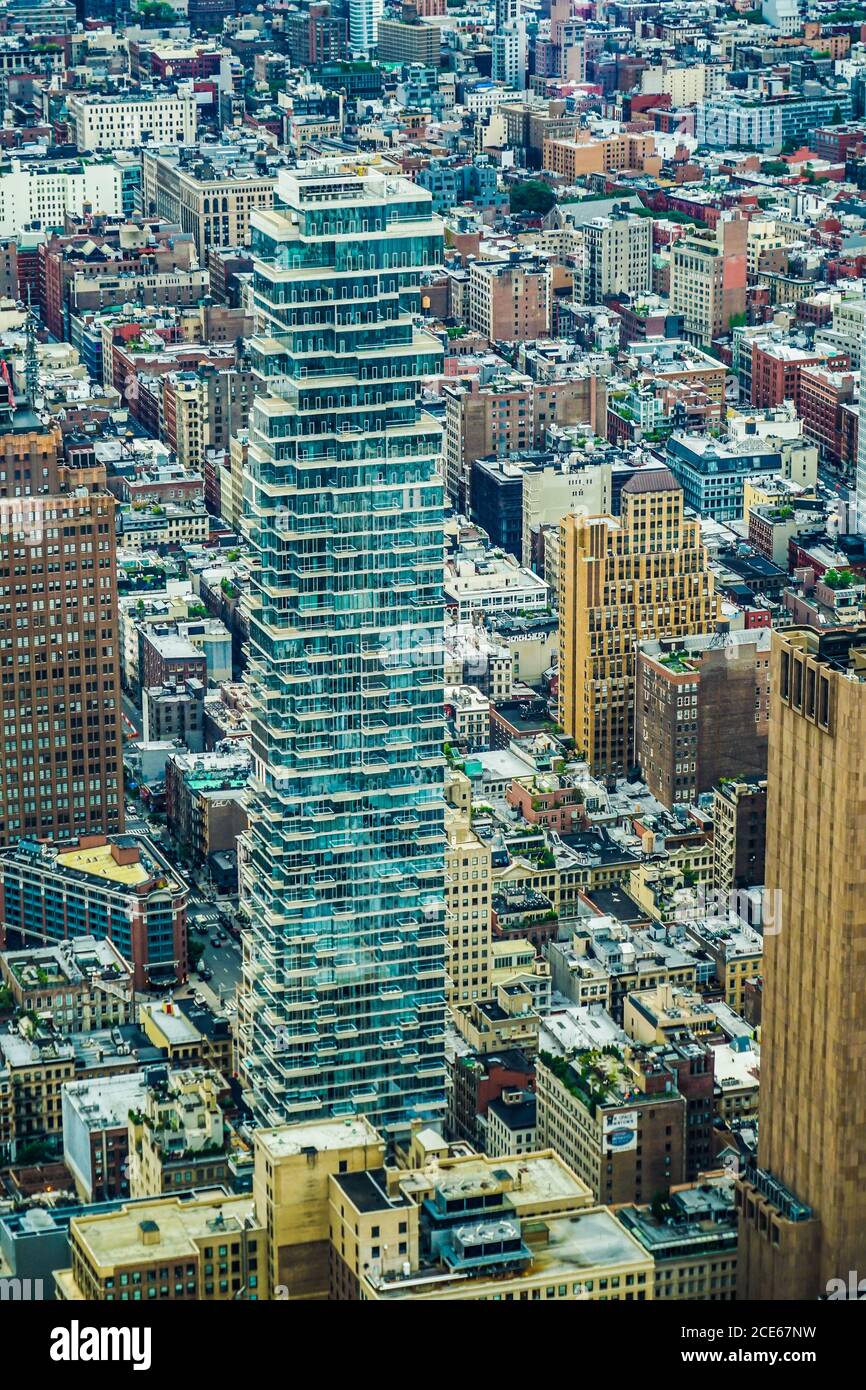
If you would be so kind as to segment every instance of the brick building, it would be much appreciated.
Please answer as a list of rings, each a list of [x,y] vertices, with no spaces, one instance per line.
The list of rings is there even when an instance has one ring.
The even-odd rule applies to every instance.
[[[668,806],[691,804],[699,793],[711,790],[722,777],[740,776],[759,777],[766,773],[769,693],[769,632],[765,629],[644,642],[637,651],[635,711],[635,758],[653,795]]]
[[[0,596],[0,632],[5,653],[0,678],[0,699],[4,720],[4,739],[0,754],[0,845],[25,837],[57,837],[96,830],[110,833],[122,829],[120,691],[117,622],[115,500],[106,490],[105,470],[88,451],[81,453],[76,467],[62,457],[60,429],[43,426],[30,408],[11,409],[8,399],[0,409],[0,575],[7,577]],[[22,546],[20,532],[26,531],[28,543]]]

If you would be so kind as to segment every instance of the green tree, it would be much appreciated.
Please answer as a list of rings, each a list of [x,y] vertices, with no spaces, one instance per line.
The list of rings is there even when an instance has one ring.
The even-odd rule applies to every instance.
[[[530,213],[544,215],[550,210],[556,201],[555,194],[548,184],[540,180],[528,180],[513,187],[510,194],[510,211],[514,214]]]

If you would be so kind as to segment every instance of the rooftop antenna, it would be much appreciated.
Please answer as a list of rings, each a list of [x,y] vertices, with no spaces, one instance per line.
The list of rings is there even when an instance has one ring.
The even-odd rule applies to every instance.
[[[36,353],[35,319],[31,303],[31,288],[28,284],[27,291],[27,304],[25,362],[25,392],[27,403],[31,410],[35,408],[36,397],[38,389],[38,361]]]

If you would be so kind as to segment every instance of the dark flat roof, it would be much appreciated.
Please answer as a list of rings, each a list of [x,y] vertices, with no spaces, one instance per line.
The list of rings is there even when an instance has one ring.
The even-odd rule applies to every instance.
[[[611,888],[586,892],[584,896],[602,913],[627,924],[649,921],[649,914],[634,901],[622,888]],[[591,925],[591,917],[585,925]]]
[[[407,1208],[411,1203],[401,1193],[390,1197],[387,1192],[387,1180],[384,1168],[377,1170],[335,1175],[335,1180],[355,1207],[362,1212],[382,1211],[397,1208]]]

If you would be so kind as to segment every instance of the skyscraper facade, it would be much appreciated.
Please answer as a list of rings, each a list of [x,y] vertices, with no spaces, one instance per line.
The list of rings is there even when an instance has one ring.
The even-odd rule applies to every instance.
[[[753,1300],[813,1300],[827,1295],[836,1279],[847,1287],[851,1270],[863,1275],[866,1220],[866,1115],[862,1101],[863,1061],[866,1050],[866,892],[864,888],[866,775],[862,756],[866,738],[866,626],[823,631],[797,627],[773,636],[765,879],[772,930],[765,926],[760,1124],[757,1165],[747,1168],[737,1188],[740,1211],[738,1297]]]
[[[378,25],[384,11],[384,0],[348,0],[349,34],[349,46],[352,52],[358,54],[369,54],[376,47],[378,36]]]
[[[635,761],[635,666],[637,643],[655,638],[712,632],[719,608],[698,521],[684,518],[683,492],[667,468],[643,468],[623,485],[621,517],[568,515],[561,524],[559,700],[560,723],[596,773],[626,774]],[[694,775],[694,762],[681,759],[672,794],[675,800],[679,779]],[[697,722],[697,709],[683,724],[684,731]]]
[[[365,1113],[387,1132],[405,1131],[413,1118],[436,1118],[444,1108],[444,871],[442,586],[443,582],[441,428],[419,407],[420,379],[441,370],[442,347],[415,323],[422,274],[442,260],[442,229],[426,192],[400,176],[358,171],[331,161],[281,175],[275,211],[253,213],[254,292],[257,332],[249,347],[259,390],[251,413],[244,490],[245,523],[259,559],[249,607],[254,762],[250,829],[241,847],[243,891],[250,919],[239,1008],[241,1062],[256,1113],[266,1122]]]
[[[855,506],[853,519],[849,514],[847,529],[861,535],[866,535],[866,350],[866,337],[861,347],[860,390],[858,414],[858,439],[855,478],[855,486],[853,490],[853,498]]]
[[[60,427],[44,423],[29,405],[16,408],[9,392],[0,403],[0,682],[0,845],[16,844],[20,839],[66,839],[85,833],[123,831],[121,703],[116,578],[115,501],[106,488],[105,466],[97,463],[89,439],[71,447],[69,460],[63,457]]]

